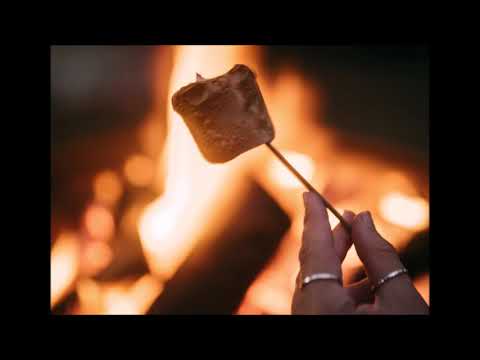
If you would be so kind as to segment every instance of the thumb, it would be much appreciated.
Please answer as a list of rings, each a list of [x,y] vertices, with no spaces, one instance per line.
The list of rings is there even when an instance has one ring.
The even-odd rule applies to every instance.
[[[352,236],[354,245],[358,255],[364,265],[369,278],[375,283],[387,274],[393,271],[404,267],[400,260],[395,248],[378,233],[373,222],[370,212],[362,212],[355,217],[352,227]]]
[[[394,271],[404,268],[394,247],[382,237],[380,236],[375,227],[370,212],[363,212],[357,216],[354,220],[352,228],[352,238],[357,252],[364,265],[369,278],[373,284],[377,284],[379,280]],[[384,283],[375,293],[379,300],[379,306],[385,311],[392,313],[405,313],[406,309],[410,313],[416,313],[423,314],[428,313],[428,306],[413,285],[409,277],[404,275]]]

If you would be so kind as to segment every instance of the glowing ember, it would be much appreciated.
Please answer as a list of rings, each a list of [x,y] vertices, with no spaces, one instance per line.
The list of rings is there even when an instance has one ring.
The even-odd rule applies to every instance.
[[[85,216],[85,226],[88,232],[94,239],[103,240],[109,240],[112,236],[114,232],[115,227],[114,220],[113,216],[109,210],[102,206],[96,205],[90,205],[86,211]]]
[[[111,206],[115,204],[121,196],[123,189],[121,181],[118,175],[114,172],[110,170],[106,170],[96,175],[94,179],[94,192],[96,201],[103,204]]]
[[[382,215],[385,219],[393,224],[409,229],[420,230],[428,226],[429,205],[425,199],[417,197],[410,197],[396,192],[388,194],[381,199],[379,206]]]
[[[82,279],[77,286],[77,293],[79,297],[80,306],[77,313],[84,314],[133,314],[131,315],[145,314],[153,302],[160,294],[163,288],[159,281],[149,274],[147,274],[133,282],[128,280],[111,283],[100,283],[90,279]]]
[[[83,251],[82,256],[82,272],[89,274],[94,274],[101,270],[106,268],[110,263],[113,257],[112,251],[109,244],[102,241],[88,241]]]
[[[94,281],[87,278],[79,280],[76,287],[76,291],[79,301],[79,307],[76,313],[85,314],[101,314],[103,310],[101,295],[101,290],[99,285]]]
[[[269,168],[269,173],[273,180],[277,182],[282,186],[288,188],[303,188],[302,183],[276,158],[273,157]],[[284,156],[302,175],[307,181],[311,181],[314,173],[314,164],[312,159],[306,155],[291,151],[281,151]]]
[[[77,239],[75,235],[71,233],[64,233],[59,236],[51,252],[51,305],[52,307],[58,303],[66,294],[73,284],[78,272],[78,256]]]
[[[280,315],[281,314],[290,314],[290,310],[291,304],[290,299],[290,295],[287,290],[279,287],[269,286],[264,283],[257,288],[251,288],[247,294],[245,302],[238,310],[237,314],[244,315],[251,315],[264,313]],[[246,305],[248,304],[255,304],[251,307]]]
[[[118,314],[127,315],[133,315],[137,314],[137,310],[134,302],[123,292],[119,292],[111,291],[105,297],[106,309],[105,314],[110,315],[120,315]]]
[[[146,274],[136,281],[130,290],[130,295],[132,300],[136,305],[137,313],[145,313],[148,309],[153,303],[156,298],[160,295],[163,289],[162,285],[155,277],[150,274]]]
[[[142,155],[133,155],[127,159],[124,168],[124,172],[127,179],[130,183],[134,185],[139,187],[148,185],[152,183],[154,172],[154,164],[152,160],[146,156]]]

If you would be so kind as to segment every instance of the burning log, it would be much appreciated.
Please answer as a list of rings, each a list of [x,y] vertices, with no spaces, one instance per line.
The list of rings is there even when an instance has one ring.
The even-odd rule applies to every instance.
[[[143,275],[149,271],[144,255],[136,227],[141,211],[148,202],[152,201],[155,195],[153,192],[146,190],[137,190],[135,191],[127,191],[122,202],[119,203],[117,210],[119,217],[117,234],[114,241],[110,244],[112,252],[112,260],[108,267],[96,275],[94,279],[100,281],[115,281],[133,275]]]
[[[248,287],[268,261],[277,248],[279,242],[290,226],[289,218],[260,186],[252,181],[250,188],[236,212],[219,236],[215,240],[205,238],[200,241],[177,272],[166,285],[162,294],[151,307],[148,314],[232,314],[239,305]]]

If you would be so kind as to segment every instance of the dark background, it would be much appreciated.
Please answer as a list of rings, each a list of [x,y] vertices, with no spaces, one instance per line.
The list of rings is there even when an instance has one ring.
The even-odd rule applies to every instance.
[[[267,62],[274,69],[281,63],[293,63],[310,79],[323,85],[329,98],[327,122],[331,126],[358,134],[382,138],[388,143],[408,146],[421,155],[428,155],[429,105],[429,59],[428,48],[423,46],[406,47],[402,46],[301,46],[268,47]]]
[[[406,145],[422,155],[428,155],[429,103],[429,56],[427,47],[419,46],[267,46],[265,54],[267,68],[273,72],[286,64],[292,64],[309,79],[319,83],[325,88],[329,99],[327,125],[358,134],[379,137],[392,144]],[[147,46],[54,46],[51,51],[52,113],[53,144],[63,143],[73,138],[121,127],[134,127],[151,106],[151,58],[153,47]]]

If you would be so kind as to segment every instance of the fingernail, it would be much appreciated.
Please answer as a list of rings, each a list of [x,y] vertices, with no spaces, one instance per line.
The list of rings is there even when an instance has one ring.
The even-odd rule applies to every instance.
[[[369,228],[374,229],[376,229],[375,228],[371,214],[369,211],[364,211],[366,212],[362,212],[361,217],[362,220]]]
[[[358,216],[360,220],[361,221],[365,223],[368,221],[368,215],[367,211],[364,211],[360,213],[359,212]]]

